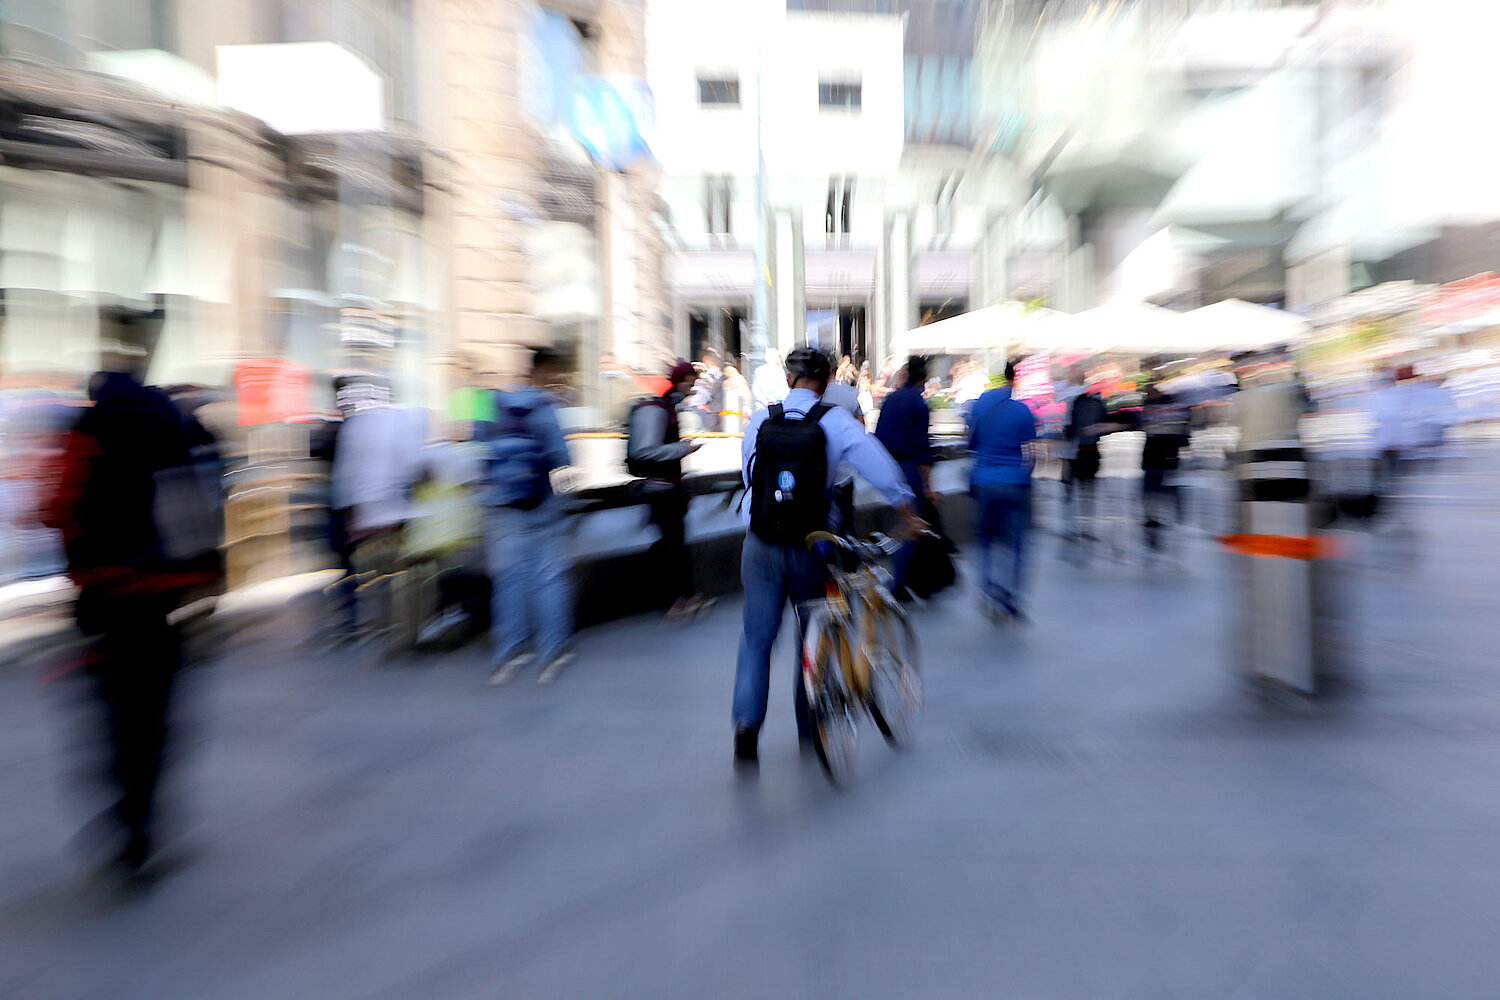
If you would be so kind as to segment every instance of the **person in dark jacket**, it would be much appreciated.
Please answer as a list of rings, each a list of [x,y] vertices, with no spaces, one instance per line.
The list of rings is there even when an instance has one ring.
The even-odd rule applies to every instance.
[[[1094,540],[1095,487],[1100,464],[1099,442],[1108,419],[1107,409],[1103,399],[1096,389],[1085,382],[1084,389],[1071,401],[1063,433],[1065,439],[1072,446],[1073,456],[1070,462],[1066,482],[1066,502],[1071,511],[1069,536],[1074,540]]]
[[[685,521],[689,499],[683,484],[682,460],[702,447],[697,440],[681,441],[677,411],[693,388],[698,374],[690,362],[678,358],[668,373],[671,385],[660,395],[639,402],[631,412],[627,449],[628,471],[643,478],[642,493],[650,509],[650,522],[660,530],[660,538],[651,551],[653,570],[662,606],[669,606],[668,619],[675,620],[691,617],[705,609],[706,601],[695,593],[690,556],[685,539]]]
[[[131,371],[128,345],[116,343],[89,387],[93,403],[72,429],[44,520],[63,534],[70,574],[79,592],[75,609],[78,627],[93,640],[84,662],[108,746],[103,775],[115,799],[93,826],[108,837],[112,861],[128,874],[136,873],[152,855],[158,842],[157,801],[169,740],[173,695],[181,657],[179,634],[169,617],[189,592],[218,584],[222,577],[216,552],[191,561],[169,557],[164,515],[181,517],[192,512],[159,510],[162,471],[190,467],[204,450],[217,454],[209,435],[195,420],[183,417],[166,394],[143,385]],[[127,317],[118,323],[124,332],[132,325]]]
[[[927,358],[913,356],[907,364],[905,381],[883,402],[875,433],[876,437],[900,466],[909,488],[917,499],[919,516],[931,521],[933,508],[930,478],[935,459],[929,435],[930,413],[923,392],[928,376]],[[893,568],[895,595],[903,598],[907,596],[906,578],[916,541],[904,546],[895,558]]]
[[[1149,550],[1155,552],[1161,548],[1164,522],[1169,516],[1175,522],[1181,521],[1181,497],[1170,477],[1178,469],[1181,450],[1188,444],[1190,412],[1170,395],[1153,386],[1147,389],[1138,425],[1145,435],[1142,453],[1142,500],[1144,537]]]

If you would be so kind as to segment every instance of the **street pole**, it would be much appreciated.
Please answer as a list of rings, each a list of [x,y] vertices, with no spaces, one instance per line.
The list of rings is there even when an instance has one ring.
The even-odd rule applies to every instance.
[[[755,92],[757,169],[755,189],[756,207],[756,222],[754,264],[755,268],[750,338],[751,376],[765,363],[769,328],[769,284],[767,208],[766,167],[763,146],[763,67],[765,48],[764,41],[765,25],[761,23],[758,38]]]

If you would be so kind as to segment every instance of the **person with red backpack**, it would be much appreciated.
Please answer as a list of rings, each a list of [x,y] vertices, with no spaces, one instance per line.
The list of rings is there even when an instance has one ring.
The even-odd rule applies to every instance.
[[[651,547],[650,558],[662,606],[669,606],[668,621],[691,618],[713,604],[695,593],[689,551],[686,544],[685,521],[689,499],[683,483],[682,461],[701,447],[699,440],[681,441],[678,408],[693,389],[698,374],[691,363],[679,357],[668,373],[670,384],[663,393],[638,400],[630,413],[627,448],[627,471],[643,479],[641,493],[650,510],[650,521],[660,530],[660,539]]]
[[[510,682],[521,668],[534,660],[542,664],[538,683],[551,683],[572,660],[573,605],[565,508],[551,487],[550,472],[570,464],[569,450],[546,386],[562,367],[561,357],[542,348],[534,353],[530,382],[493,394],[493,410],[488,419],[475,421],[474,440],[484,445],[485,561],[492,585],[491,631],[495,666],[488,682],[496,686]]]
[[[738,649],[733,704],[735,762],[748,765],[758,759],[758,735],[766,714],[770,677],[770,658],[788,598],[795,606],[823,594],[826,564],[805,544],[808,534],[830,528],[830,494],[840,463],[846,462],[896,509],[913,535],[924,527],[902,471],[882,445],[847,411],[822,401],[833,366],[828,355],[810,346],[793,350],[785,360],[791,387],[786,399],[756,413],[746,430],[742,447],[742,475],[748,494],[747,527],[741,563],[744,604],[743,630]],[[811,744],[811,722],[799,665],[794,671],[794,702],[799,740],[806,746]]]
[[[79,590],[74,612],[79,629],[91,639],[83,666],[106,739],[104,774],[113,801],[87,831],[106,839],[111,864],[128,877],[137,874],[159,846],[158,800],[168,751],[182,645],[172,612],[204,592],[218,593],[223,581],[221,472],[217,444],[205,428],[158,389],[143,385],[135,370],[143,350],[130,340],[143,316],[122,310],[105,314],[106,329],[120,339],[107,343],[102,366],[89,385],[90,405],[70,432],[43,514],[44,523],[62,533],[70,575]]]

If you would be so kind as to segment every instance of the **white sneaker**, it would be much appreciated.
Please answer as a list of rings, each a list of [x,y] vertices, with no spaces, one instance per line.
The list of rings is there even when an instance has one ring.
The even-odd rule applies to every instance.
[[[537,684],[546,685],[551,683],[574,661],[576,653],[568,651],[558,655],[548,664],[538,677]]]
[[[419,633],[417,641],[419,645],[429,644],[444,636],[450,629],[466,620],[468,616],[462,609],[454,607],[444,612],[424,626]]]
[[[512,657],[496,668],[487,681],[490,686],[500,686],[509,683],[515,676],[519,670],[531,662],[534,656],[530,653],[522,653]]]

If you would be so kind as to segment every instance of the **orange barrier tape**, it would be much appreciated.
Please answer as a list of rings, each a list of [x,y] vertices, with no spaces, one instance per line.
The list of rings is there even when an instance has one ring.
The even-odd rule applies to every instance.
[[[1275,557],[1308,560],[1329,557],[1337,553],[1337,547],[1331,539],[1318,536],[1296,536],[1234,534],[1221,536],[1219,542],[1232,552],[1259,557]]]

